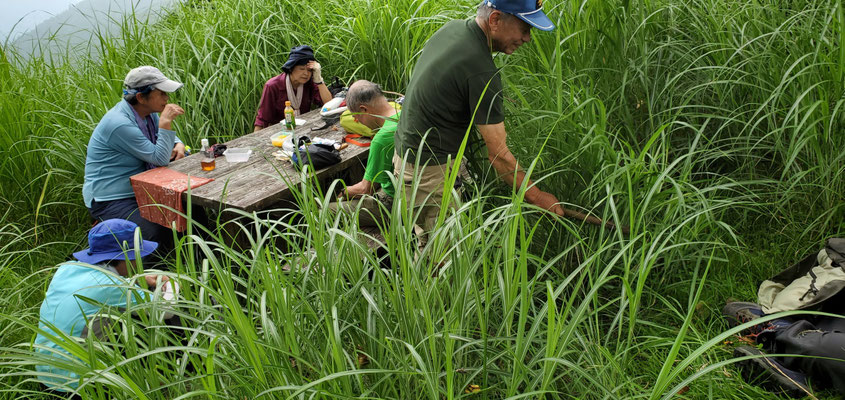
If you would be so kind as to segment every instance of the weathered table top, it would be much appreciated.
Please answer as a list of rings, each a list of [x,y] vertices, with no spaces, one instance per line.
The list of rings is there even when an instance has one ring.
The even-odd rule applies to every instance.
[[[192,203],[205,208],[235,208],[251,212],[265,209],[282,200],[289,199],[291,194],[287,182],[294,186],[300,183],[300,172],[293,167],[290,161],[279,161],[272,155],[282,148],[274,147],[269,137],[283,129],[283,124],[277,124],[256,132],[240,137],[225,143],[228,148],[251,148],[253,152],[248,161],[241,163],[228,163],[224,157],[216,157],[216,168],[212,171],[203,171],[200,164],[202,156],[199,152],[171,163],[168,168],[193,176],[213,178],[214,181],[192,190],[190,194]],[[340,126],[334,131],[331,127],[318,131],[311,131],[312,127],[324,125],[318,109],[297,117],[308,121],[295,129],[297,135],[307,135],[312,138],[321,137],[341,141],[346,132]],[[315,172],[318,177],[332,175],[349,168],[357,163],[366,163],[368,148],[351,145],[341,151],[342,162]]]

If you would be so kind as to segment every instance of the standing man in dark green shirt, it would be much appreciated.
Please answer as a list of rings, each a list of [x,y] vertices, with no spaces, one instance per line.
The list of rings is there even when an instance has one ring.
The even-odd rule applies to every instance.
[[[413,201],[414,205],[424,207],[417,221],[427,233],[432,228],[436,220],[442,200],[445,178],[449,164],[453,164],[463,139],[474,124],[487,146],[490,161],[502,180],[511,185],[522,185],[526,175],[507,146],[502,100],[502,85],[498,70],[492,59],[492,52],[512,53],[531,39],[530,27],[547,31],[554,30],[554,25],[540,8],[542,1],[532,0],[486,0],[479,6],[475,19],[450,21],[437,31],[427,42],[413,71],[395,140],[394,173],[404,181],[404,196],[411,197],[415,175],[419,182]],[[560,206],[558,199],[528,182],[528,189],[525,196],[528,202],[557,214],[601,224],[600,220]],[[417,156],[420,160],[418,171],[414,166]]]

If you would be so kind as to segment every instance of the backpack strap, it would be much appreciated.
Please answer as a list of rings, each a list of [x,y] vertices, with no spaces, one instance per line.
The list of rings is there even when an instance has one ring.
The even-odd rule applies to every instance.
[[[347,143],[361,147],[368,147],[372,144],[369,142],[362,143],[354,139],[365,137],[359,134],[348,134],[344,136],[343,141]]]
[[[845,238],[828,238],[826,245],[826,250],[828,255],[831,259],[834,266],[845,268]]]
[[[803,302],[806,296],[812,293],[813,295],[817,295],[819,293],[819,289],[815,286],[815,284],[818,278],[816,274],[811,270],[807,273],[809,274],[811,278],[811,282],[809,284],[809,288],[805,294],[801,296],[802,297],[798,300]]]

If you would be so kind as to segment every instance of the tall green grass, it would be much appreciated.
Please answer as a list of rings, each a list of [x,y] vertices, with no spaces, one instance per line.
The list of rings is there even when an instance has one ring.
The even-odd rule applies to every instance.
[[[844,136],[845,20],[840,2],[823,0],[741,2],[704,0],[546,2],[545,8],[559,28],[552,33],[533,32],[533,40],[511,56],[496,56],[505,80],[510,148],[544,188],[570,205],[631,226],[631,236],[549,218],[523,203],[521,195],[498,183],[484,162],[473,163],[474,182],[436,231],[422,253],[417,253],[407,210],[397,203],[385,232],[386,256],[367,249],[351,216],[331,216],[323,206],[331,196],[308,185],[297,188],[298,208],[244,216],[238,221],[251,243],[246,249],[231,249],[219,230],[184,238],[171,272],[184,281],[183,334],[127,318],[111,344],[89,341],[79,350],[90,363],[73,366],[89,383],[82,390],[89,398],[274,398],[278,397],[453,398],[457,397],[618,399],[679,397],[757,399],[768,394],[744,383],[725,361],[731,353],[720,344],[730,334],[719,318],[720,303],[730,296],[752,301],[758,281],[845,230]],[[0,60],[0,200],[7,211],[0,220],[0,237],[15,238],[0,244],[0,293],[5,305],[0,391],[13,398],[35,389],[29,340],[37,324],[35,311],[49,275],[41,267],[59,263],[73,248],[81,248],[88,221],[80,194],[86,141],[99,118],[118,100],[124,73],[138,64],[152,64],[186,85],[173,98],[188,111],[176,124],[177,134],[191,145],[203,137],[225,140],[250,131],[263,82],[278,73],[290,46],[306,42],[315,47],[326,77],[367,78],[402,93],[424,42],[445,21],[471,14],[475,2],[415,1],[380,2],[331,0],[316,2],[218,0],[179,7],[154,26],[126,21],[121,38],[102,37],[98,59],[28,60],[15,54]],[[288,274],[279,271],[282,264],[309,268]],[[481,386],[480,394],[464,393],[470,384]]]
[[[121,316],[125,324],[116,330],[111,343],[63,341],[85,361],[70,368],[92,383],[80,389],[86,398],[187,398],[196,396],[217,398],[306,397],[453,398],[465,396],[465,388],[476,383],[491,397],[523,395],[586,398],[624,398],[665,395],[666,387],[630,383],[630,371],[641,363],[636,351],[642,338],[631,334],[634,323],[647,324],[634,304],[641,304],[617,289],[634,286],[637,278],[618,275],[648,251],[655,256],[680,258],[702,273],[714,259],[713,254],[685,254],[685,248],[709,243],[703,241],[672,249],[657,241],[637,240],[620,247],[609,240],[613,234],[596,230],[597,242],[582,235],[572,223],[560,221],[551,225],[555,236],[567,235],[572,244],[559,254],[531,254],[534,237],[546,221],[521,204],[501,204],[485,196],[464,203],[434,232],[422,254],[414,253],[412,230],[404,229],[399,215],[409,210],[397,201],[388,236],[390,269],[381,269],[382,261],[363,244],[353,215],[332,216],[324,205],[330,198],[305,184],[298,194],[299,208],[274,211],[285,217],[267,219],[254,214],[238,221],[252,245],[241,251],[225,246],[222,236],[210,241],[187,235],[180,248],[186,251],[174,260],[172,277],[181,279],[184,299],[178,309],[185,328],[172,332],[163,325]],[[7,377],[32,376],[31,365],[50,361],[31,355],[28,342],[3,349]],[[683,319],[687,307],[665,299],[667,307]],[[30,387],[29,378],[8,389],[17,393]],[[154,303],[126,311],[156,312]],[[633,275],[644,277],[654,266],[645,265]],[[567,259],[571,251],[586,255],[580,260]],[[293,273],[283,273],[280,265],[292,265]],[[673,344],[671,336],[662,345]]]

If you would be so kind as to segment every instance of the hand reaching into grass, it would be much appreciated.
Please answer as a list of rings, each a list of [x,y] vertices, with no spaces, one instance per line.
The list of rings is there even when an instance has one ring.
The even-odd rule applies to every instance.
[[[562,208],[564,214],[559,214],[559,215],[582,221],[585,221],[594,225],[603,226],[607,229],[611,230],[616,229],[621,229],[622,233],[626,235],[629,234],[630,228],[624,225],[620,228],[616,226],[613,222],[609,221],[603,221],[599,218],[592,215],[587,215],[577,211],[564,208]]]
[[[564,216],[564,209],[560,205],[558,199],[550,193],[537,189],[535,196],[530,196],[531,193],[526,193],[526,200],[535,205],[541,208],[562,216]]]
[[[146,275],[144,278],[149,288],[152,289],[156,287],[158,278],[161,277],[161,282],[163,283],[169,281],[169,277],[164,275]]]
[[[603,226],[607,229],[611,230],[616,229],[620,229],[623,234],[628,235],[630,231],[630,227],[623,225],[621,228],[616,226],[613,222],[609,221],[603,221],[599,218],[592,215],[583,214],[583,213],[573,210],[562,208],[564,214],[558,214],[562,216],[586,222],[599,226]]]
[[[608,229],[621,229],[623,234],[629,234],[630,229],[626,225],[619,228],[612,222],[608,221],[604,221],[592,215],[587,215],[580,212],[562,207],[556,197],[550,193],[538,190],[538,194],[529,200],[532,204],[554,213],[562,217],[566,217],[590,223],[595,225],[602,226]]]

